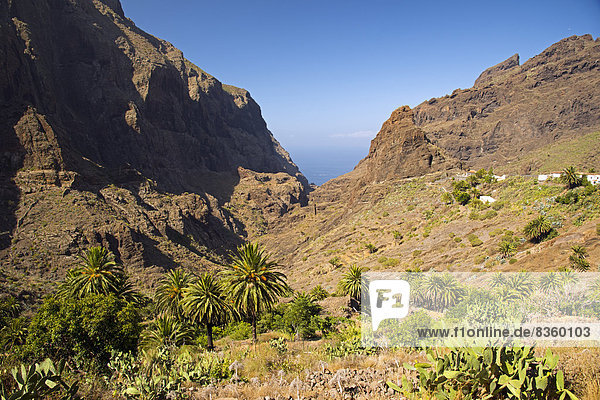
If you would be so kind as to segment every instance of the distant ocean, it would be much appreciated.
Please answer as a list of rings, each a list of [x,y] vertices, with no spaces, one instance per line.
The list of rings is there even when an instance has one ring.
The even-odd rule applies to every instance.
[[[302,173],[306,176],[310,183],[321,185],[327,181],[351,171],[361,159],[365,157],[368,152],[368,148],[338,148],[330,147],[314,149],[300,148],[287,148],[293,160],[299,168]]]

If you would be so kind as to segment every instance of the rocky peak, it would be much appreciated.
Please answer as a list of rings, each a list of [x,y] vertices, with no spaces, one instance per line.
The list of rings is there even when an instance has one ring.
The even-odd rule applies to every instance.
[[[478,78],[474,81],[474,86],[484,86],[492,82],[503,74],[508,70],[513,68],[519,66],[519,54],[514,54],[514,55],[503,61],[489,68],[482,72]]]
[[[414,124],[414,113],[409,106],[402,106],[393,112],[388,120],[384,122],[380,131],[372,141],[368,156],[357,165],[357,170],[363,171],[365,182],[381,181],[394,178],[401,178],[421,175],[431,172],[450,168],[456,164],[445,157],[440,149],[430,143],[422,130]]]

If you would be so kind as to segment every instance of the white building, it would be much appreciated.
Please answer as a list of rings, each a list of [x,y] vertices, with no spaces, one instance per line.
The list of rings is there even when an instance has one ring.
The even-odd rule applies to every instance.
[[[600,174],[589,174],[591,175],[587,175],[587,180],[593,185],[600,185]]]
[[[549,174],[542,174],[538,175],[538,181],[542,182],[547,180],[551,178],[560,178],[561,174],[562,173],[553,173]]]
[[[552,173],[550,174],[542,174],[538,175],[538,181],[543,182],[551,178],[560,178],[561,174],[562,173]],[[590,175],[586,175],[588,181],[593,185],[600,185],[600,174],[588,174]],[[582,176],[582,173],[577,175]]]
[[[494,203],[496,201],[493,197],[489,196],[480,196],[479,199],[480,200],[484,203]]]

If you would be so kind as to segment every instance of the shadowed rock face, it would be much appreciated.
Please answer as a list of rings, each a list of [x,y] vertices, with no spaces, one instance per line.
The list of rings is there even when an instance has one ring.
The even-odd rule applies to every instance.
[[[246,90],[226,85],[185,59],[175,46],[140,30],[125,16],[118,0],[0,0],[0,259],[8,270],[35,265],[35,254],[47,253],[48,265],[70,267],[81,248],[101,244],[109,247],[125,265],[158,271],[181,265],[190,268],[208,267],[247,234],[245,214],[269,222],[295,204],[306,204],[309,184],[267,128],[259,107]],[[244,214],[246,203],[235,191],[242,178],[257,175],[260,179],[245,178],[242,191],[262,200]],[[51,279],[60,278],[62,269],[52,274],[41,264],[38,273]],[[238,199],[236,216],[230,209],[232,198]]]
[[[238,166],[259,172],[285,172],[305,181],[287,154],[268,131],[258,106],[246,90],[225,85],[185,59],[180,51],[168,43],[143,32],[125,17],[118,1],[14,1],[2,0],[2,46],[3,74],[0,80],[2,131],[2,140],[21,144],[22,148],[11,152],[10,168],[70,170],[85,176],[132,169],[157,182],[165,189],[173,192],[210,190],[204,178],[207,172],[223,172],[236,175]]]

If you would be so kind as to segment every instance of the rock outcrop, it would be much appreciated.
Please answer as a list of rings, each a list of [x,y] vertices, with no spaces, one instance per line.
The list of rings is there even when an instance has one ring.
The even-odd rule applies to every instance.
[[[519,54],[515,54],[504,61],[489,68],[482,72],[479,77],[475,80],[474,85],[475,87],[480,86],[484,86],[493,82],[496,80],[500,79],[503,74],[508,70],[520,65]]]
[[[371,182],[422,175],[426,173],[449,169],[459,165],[456,161],[446,157],[441,149],[429,142],[423,130],[416,126],[413,121],[413,111],[407,106],[402,106],[393,112],[389,119],[385,122],[376,137],[372,140],[369,153],[357,166],[356,171],[363,171],[362,181]]]
[[[259,107],[246,90],[224,84],[189,61],[171,44],[144,32],[125,16],[118,0],[0,0],[0,60],[3,72],[0,77],[0,257],[7,270],[30,263],[36,251],[63,255],[48,261],[60,266],[68,266],[79,249],[92,244],[102,243],[109,246],[124,263],[141,268],[181,265],[180,259],[188,258],[187,265],[210,259],[207,249],[232,248],[245,234],[244,222],[223,206],[229,203],[241,178],[239,171],[273,176],[288,183],[277,190],[273,201],[269,201],[271,190],[262,194],[269,216],[275,207],[278,213],[307,201],[308,182],[267,128]],[[51,238],[61,232],[73,232],[67,244]],[[262,204],[253,204],[254,213],[262,214]],[[55,207],[64,207],[61,213],[56,213]],[[262,186],[253,189],[255,197]],[[286,196],[284,187],[293,191]]]
[[[475,168],[499,167],[530,152],[559,140],[600,130],[600,40],[594,40],[591,35],[569,37],[560,41],[519,66],[517,55],[483,72],[472,89],[456,89],[451,95],[425,101],[414,109],[414,121],[432,143],[444,150],[447,154],[460,160],[468,166]]]

